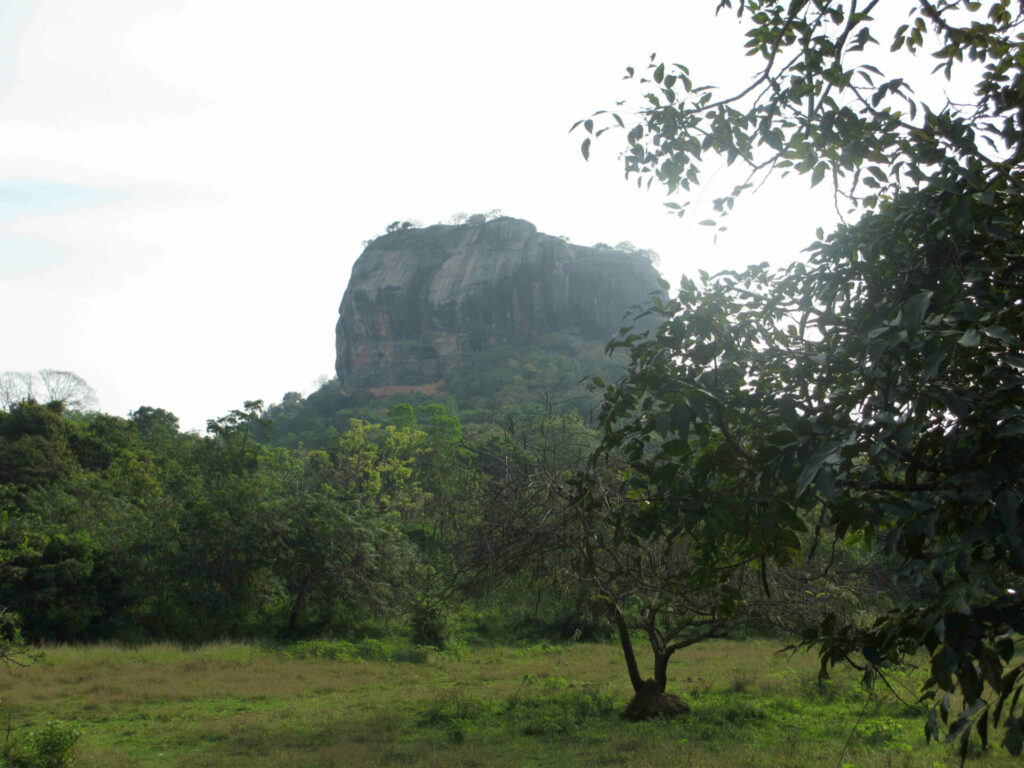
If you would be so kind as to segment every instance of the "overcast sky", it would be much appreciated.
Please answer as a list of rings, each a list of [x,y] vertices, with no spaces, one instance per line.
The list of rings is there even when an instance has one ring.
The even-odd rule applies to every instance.
[[[333,375],[336,312],[361,245],[394,220],[445,221],[454,213],[499,210],[580,244],[630,242],[660,252],[664,277],[674,284],[681,273],[797,258],[817,227],[835,220],[829,192],[808,194],[806,179],[772,185],[744,203],[716,244],[709,229],[665,215],[663,191],[643,193],[622,178],[619,134],[597,142],[590,164],[583,161],[571,123],[637,92],[621,79],[626,65],[643,66],[652,51],[689,64],[697,82],[743,82],[752,62],[742,56],[741,30],[730,16],[714,22],[711,2],[517,2],[380,2],[212,0],[2,0],[0,9],[0,370],[72,369],[94,386],[102,410],[123,416],[143,404],[175,411],[185,428],[199,428],[248,399],[279,400],[286,391],[310,392],[318,375]],[[700,196],[705,204],[731,184],[725,171]]]

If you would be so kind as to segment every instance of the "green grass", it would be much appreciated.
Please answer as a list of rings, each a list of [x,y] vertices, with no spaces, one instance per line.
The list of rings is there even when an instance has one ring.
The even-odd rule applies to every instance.
[[[691,704],[692,715],[669,722],[631,723],[618,718],[631,693],[616,646],[587,644],[473,649],[447,655],[377,644],[312,643],[274,649],[238,644],[216,644],[189,651],[166,644],[129,649],[110,646],[48,648],[41,662],[0,675],[0,692],[16,730],[34,728],[57,718],[82,730],[79,751],[81,766],[289,766],[621,766],[822,766],[951,768],[959,763],[950,746],[924,743],[922,718],[887,695],[862,692],[853,676],[840,672],[822,688],[815,681],[816,659],[775,654],[776,645],[765,641],[718,641],[681,652],[670,668],[670,688]],[[997,746],[975,761],[988,768],[1020,764]],[[900,681],[912,701],[918,674],[910,671]]]

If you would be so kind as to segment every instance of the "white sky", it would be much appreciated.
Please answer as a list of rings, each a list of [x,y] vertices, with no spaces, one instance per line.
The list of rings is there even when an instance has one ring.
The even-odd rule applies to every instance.
[[[826,186],[809,195],[806,178],[772,185],[743,203],[716,245],[697,214],[681,221],[664,213],[662,190],[643,193],[624,180],[617,155],[624,143],[621,134],[597,141],[590,164],[583,161],[571,123],[638,92],[621,78],[627,64],[642,67],[652,51],[690,65],[696,82],[741,82],[752,61],[742,56],[741,31],[731,16],[713,21],[713,3],[568,1],[497,4],[453,0],[376,2],[223,0],[4,0],[0,5],[0,370],[69,369],[84,377],[96,389],[102,410],[122,416],[144,404],[177,413],[184,428],[199,428],[250,398],[277,402],[286,391],[310,392],[318,375],[333,375],[335,321],[352,264],[368,240],[394,220],[446,221],[454,213],[498,209],[581,244],[628,240],[661,253],[663,274],[672,283],[684,272],[797,258],[819,224],[828,228],[836,218]],[[701,197],[707,202],[733,184],[722,176]]]

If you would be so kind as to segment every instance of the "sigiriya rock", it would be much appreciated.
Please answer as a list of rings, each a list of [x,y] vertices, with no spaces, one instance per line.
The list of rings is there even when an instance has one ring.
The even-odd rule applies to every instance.
[[[534,224],[505,216],[485,223],[466,225],[441,225],[395,231],[371,241],[356,262],[341,304],[336,331],[336,369],[340,383],[347,389],[438,391],[447,373],[470,354],[497,345],[604,345],[623,324],[628,308],[646,303],[652,292],[665,292],[659,285],[659,274],[646,256],[609,249],[578,246],[537,231]]]

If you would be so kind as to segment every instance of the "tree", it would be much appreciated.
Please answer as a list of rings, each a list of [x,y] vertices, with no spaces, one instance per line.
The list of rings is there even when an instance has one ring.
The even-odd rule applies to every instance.
[[[699,535],[699,530],[689,535],[657,536],[623,532],[621,521],[625,515],[643,517],[658,513],[650,481],[634,468],[603,466],[582,477],[582,493],[569,503],[570,516],[559,526],[572,554],[573,574],[605,608],[617,632],[634,695],[625,715],[633,719],[680,714],[689,710],[677,697],[667,693],[668,665],[675,652],[712,638],[723,637],[745,617],[745,608],[758,592],[756,572],[746,567],[746,563],[729,555],[727,539],[717,539],[714,553],[709,545],[713,538]],[[631,639],[634,629],[644,633],[653,657],[653,678],[643,679]]]
[[[8,371],[0,374],[0,409],[9,410],[17,403],[34,398],[35,377],[32,373],[16,372]]]
[[[16,489],[0,480],[0,543],[0,579],[7,582],[16,571],[11,562],[28,548],[24,537],[12,540],[8,538],[7,533],[11,516],[17,514],[17,506],[14,499]],[[0,662],[7,666],[24,664],[30,658],[26,644],[22,636],[20,619],[17,614],[12,612],[5,606],[0,606]]]
[[[285,632],[289,635],[312,631],[353,631],[361,621],[398,615],[409,606],[418,563],[415,551],[402,532],[402,520],[418,516],[430,495],[423,493],[415,477],[415,461],[424,448],[424,433],[409,428],[383,427],[352,420],[349,429],[338,438],[330,451],[312,450],[302,459],[289,458],[281,448],[268,464],[268,471],[281,472],[285,487],[278,498],[283,524],[271,569],[280,580],[289,599]]]
[[[66,408],[70,410],[84,411],[95,406],[97,402],[96,394],[83,378],[72,372],[52,369],[44,369],[34,373],[8,372],[0,374],[0,408],[10,409],[16,404],[25,400],[42,398],[43,402],[59,402]]]
[[[222,418],[207,420],[207,433],[214,437],[215,443],[221,450],[216,453],[219,457],[228,459],[235,470],[255,469],[261,449],[259,440],[271,431],[272,423],[269,418],[262,416],[264,409],[263,400],[244,401],[243,409],[234,409]]]
[[[665,693],[669,660],[675,652],[746,623],[800,632],[818,624],[826,614],[827,599],[842,595],[843,619],[850,619],[861,605],[855,589],[865,576],[863,564],[840,557],[804,526],[802,509],[790,501],[765,466],[764,436],[777,432],[777,414],[748,398],[749,386],[740,367],[731,363],[763,347],[754,321],[735,313],[723,313],[713,302],[683,306],[679,300],[656,306],[679,329],[682,320],[702,328],[728,351],[709,367],[709,343],[678,346],[665,325],[653,339],[633,334],[608,346],[627,346],[631,352],[624,379],[612,385],[593,379],[605,391],[598,417],[603,439],[591,455],[589,471],[578,478],[579,540],[585,542],[588,576],[612,608],[637,698],[631,711],[641,717],[652,693]],[[656,675],[645,683],[638,676],[627,629],[641,630],[650,642]]]
[[[481,225],[500,217],[502,214],[500,209],[492,209],[488,211],[471,214],[467,214],[463,212],[459,212],[452,215],[449,220],[449,223],[455,225]]]
[[[159,581],[176,586],[177,592],[161,592],[161,614],[169,633],[194,640],[226,635],[238,636],[250,633],[261,618],[259,609],[264,600],[262,577],[272,562],[287,522],[275,503],[281,494],[275,473],[266,471],[267,450],[259,440],[272,426],[263,413],[262,401],[247,401],[221,418],[208,420],[206,439],[186,440],[178,460],[185,471],[172,481],[181,508],[173,522],[177,533],[159,554],[158,570],[164,571]]]
[[[486,470],[491,479],[477,523],[464,531],[457,571],[472,585],[489,576],[505,579],[524,570],[548,584],[550,590],[577,595],[589,610],[608,621],[619,640],[634,696],[624,715],[633,719],[680,714],[688,709],[677,697],[667,692],[669,662],[677,651],[725,634],[748,620],[773,621],[781,605],[792,600],[792,595],[772,573],[772,597],[766,596],[761,582],[769,578],[736,554],[746,540],[727,523],[740,507],[707,505],[722,518],[722,525],[708,515],[690,530],[679,527],[675,536],[623,524],[628,521],[669,519],[661,506],[675,501],[659,496],[658,484],[640,463],[628,463],[606,451],[585,471],[587,457],[593,450],[597,436],[581,424],[577,416],[548,416],[516,422],[490,452],[491,461]],[[650,646],[653,675],[644,679],[634,646],[633,634],[640,633]],[[804,597],[803,583],[796,592]]]
[[[409,229],[421,227],[422,223],[416,220],[408,221],[410,220],[400,221],[397,220],[386,226],[386,234],[390,234],[396,232]]]
[[[103,414],[76,414],[65,410],[59,400],[44,406],[25,400],[0,418],[0,603],[19,615],[26,638],[35,641],[46,639],[73,642],[103,637],[124,626],[132,596],[124,585],[147,581],[133,549],[154,515],[153,503],[161,491],[130,422]],[[143,583],[145,595],[154,591],[152,583]]]
[[[134,424],[140,436],[145,439],[155,435],[173,435],[177,434],[180,426],[178,416],[164,409],[147,406],[142,406],[128,416]]]
[[[97,402],[96,394],[83,378],[72,372],[52,369],[43,369],[38,372],[38,376],[42,384],[43,391],[48,402],[61,402],[67,409],[79,411],[94,407]]]
[[[748,26],[746,48],[764,64],[750,87],[725,97],[693,84],[688,68],[652,59],[643,83],[647,105],[627,133],[626,172],[683,192],[698,184],[706,154],[748,165],[751,178],[715,203],[723,214],[760,176],[779,169],[810,175],[812,185],[829,178],[863,217],[812,244],[808,260],[774,272],[763,266],[683,283],[677,299],[650,307],[664,322],[655,335],[627,334],[612,344],[628,348],[632,360],[624,380],[605,389],[603,450],[623,449],[631,462],[647,467],[667,500],[655,521],[624,513],[626,530],[655,530],[665,538],[700,532],[707,499],[740,489],[751,509],[725,530],[752,532],[740,555],[761,566],[814,546],[824,534],[889,555],[916,596],[863,627],[831,617],[804,638],[822,653],[822,669],[845,659],[860,664],[868,681],[907,654],[923,648],[931,657],[929,737],[940,736],[939,717],[965,757],[972,728],[987,746],[989,726],[1002,726],[1005,748],[1018,755],[1024,745],[1024,669],[1014,653],[1024,626],[1024,488],[1018,464],[1024,433],[1024,276],[1019,266],[1024,246],[1024,52],[1015,38],[1024,13],[1003,0],[984,6],[971,0],[913,3],[891,36],[891,51],[913,55],[930,48],[945,76],[960,70],[965,55],[975,66],[975,101],[926,103],[903,77],[887,78],[876,65],[880,24],[870,16],[878,2],[751,2],[740,4],[737,14]],[[619,115],[605,114],[580,123],[591,135],[625,123]],[[953,693],[963,694],[963,709],[950,720]],[[668,203],[682,215],[687,204]]]
[[[0,412],[0,486],[7,484],[24,488],[45,487],[74,473],[75,465],[68,441],[68,428],[63,415],[63,408],[58,402],[43,406],[31,399],[15,404],[8,413]]]

